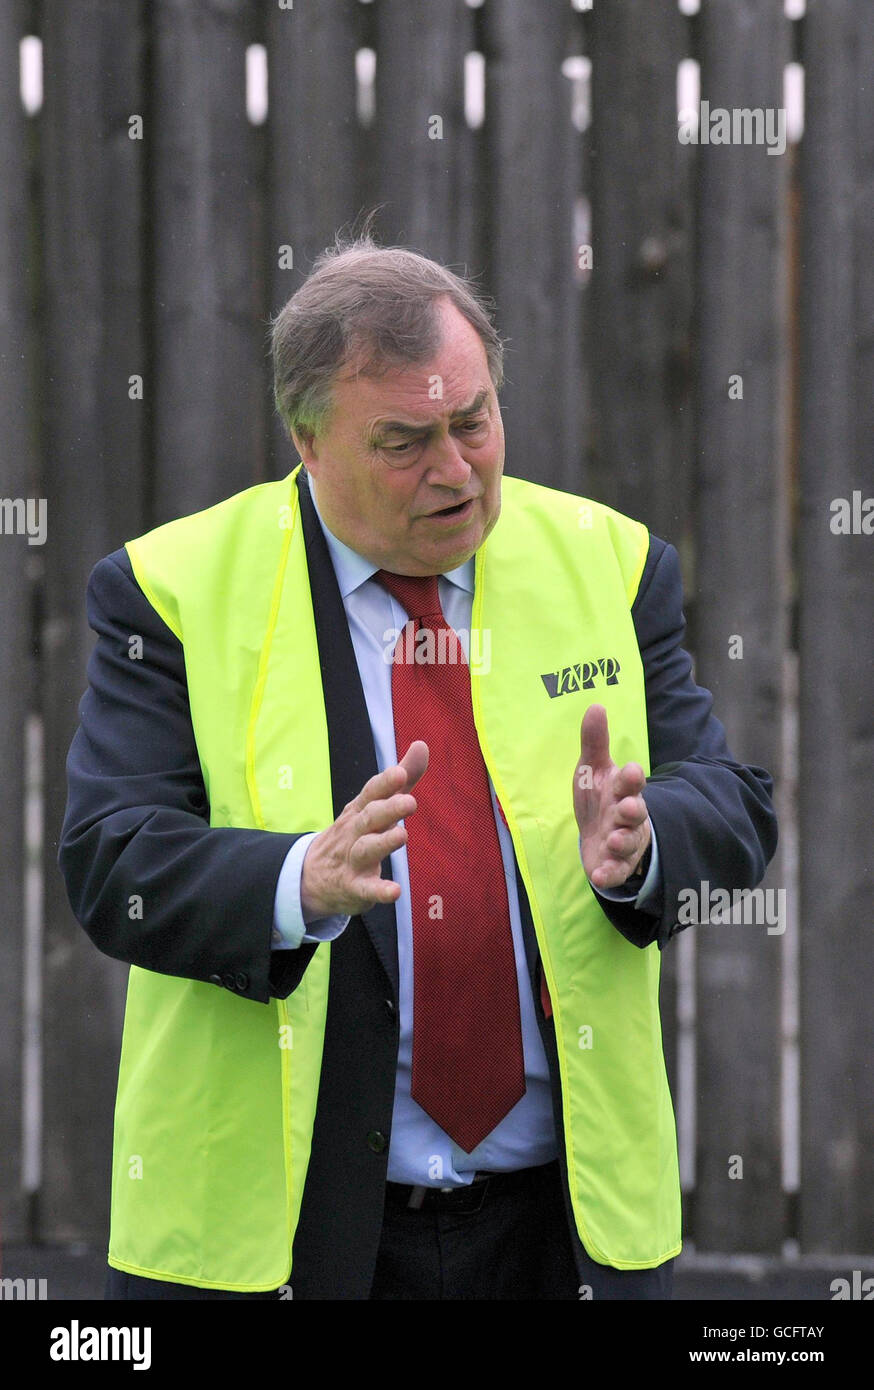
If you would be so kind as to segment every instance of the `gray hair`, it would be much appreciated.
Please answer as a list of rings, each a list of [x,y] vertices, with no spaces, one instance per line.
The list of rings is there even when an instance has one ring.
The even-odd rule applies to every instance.
[[[398,247],[381,247],[367,234],[345,241],[339,238],[316,259],[311,274],[271,322],[271,345],[274,369],[274,400],[279,415],[289,434],[315,435],[325,427],[331,411],[333,383],[343,364],[354,363],[361,375],[379,375],[392,367],[427,361],[440,346],[440,322],[434,301],[447,298],[473,327],[482,340],[493,385],[499,391],[503,381],[503,343],[492,322],[493,303],[469,281],[423,255]]]

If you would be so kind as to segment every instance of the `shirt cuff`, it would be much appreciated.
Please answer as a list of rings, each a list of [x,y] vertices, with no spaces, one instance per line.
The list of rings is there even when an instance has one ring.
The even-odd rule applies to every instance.
[[[280,871],[276,888],[271,946],[273,950],[296,949],[302,944],[309,944],[332,940],[340,934],[350,920],[349,916],[335,915],[304,922],[300,898],[300,887],[304,857],[317,832],[312,832],[301,836],[290,849]]]
[[[660,882],[659,857],[655,828],[650,820],[651,835],[650,858],[649,869],[639,890],[629,888],[624,884],[608,889],[600,889],[592,885],[593,891],[600,896],[610,901],[631,903],[635,908],[640,908],[644,902],[652,896]],[[581,837],[579,838],[580,856],[582,863]]]

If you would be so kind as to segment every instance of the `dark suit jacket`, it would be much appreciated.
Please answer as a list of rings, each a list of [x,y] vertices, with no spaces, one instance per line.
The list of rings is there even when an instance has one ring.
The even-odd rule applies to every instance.
[[[276,881],[288,850],[309,825],[292,834],[209,826],[209,809],[189,712],[183,648],[140,591],[123,547],[97,563],[86,590],[89,622],[98,635],[67,765],[69,795],[58,856],[74,915],[100,950],[153,971],[214,983],[262,1004],[295,990],[317,945],[273,953],[271,935]],[[664,947],[676,932],[679,890],[706,879],[729,890],[757,885],[777,844],[769,773],[734,761],[707,691],[693,683],[689,656],[681,648],[684,627],[679,559],[673,547],[653,537],[632,614],[644,665],[651,768],[644,795],[658,837],[662,890],[646,912],[601,900],[612,924],[635,945]],[[381,1229],[398,1041],[398,964],[394,906],[384,903],[354,918],[334,943],[324,1053],[310,1165],[294,1248],[294,1298],[367,1298]],[[371,731],[345,612],[327,547],[301,469],[298,481],[327,715],[334,812],[336,816],[377,770]],[[517,866],[517,887],[536,1011],[551,1069],[560,1158],[564,1175],[559,1074],[552,1023],[540,1007],[539,954],[526,892]],[[130,922],[127,898],[150,883],[149,919]],[[128,657],[130,635],[142,635],[146,661]]]

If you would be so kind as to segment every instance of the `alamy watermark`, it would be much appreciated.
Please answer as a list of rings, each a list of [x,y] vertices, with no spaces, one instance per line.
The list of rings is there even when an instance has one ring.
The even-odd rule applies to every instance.
[[[862,490],[852,490],[851,498],[834,498],[830,504],[830,530],[834,535],[862,534],[869,535],[874,534],[874,497],[863,498]]]
[[[863,1279],[861,1270],[856,1269],[852,1270],[852,1279],[841,1277],[834,1278],[830,1284],[830,1289],[832,1301],[852,1300],[863,1301],[874,1300],[874,1278],[869,1277]]]
[[[685,109],[679,114],[678,139],[682,144],[711,145],[766,145],[768,155],[782,155],[786,148],[786,108],[733,108],[711,107],[709,101],[702,99],[699,111]]]
[[[413,623],[408,622],[404,628],[387,628],[383,634],[383,659],[387,664],[412,665],[465,665],[465,656],[460,641],[462,635],[467,639],[469,655],[468,663],[472,672],[488,674],[491,664],[491,633],[489,629],[452,629],[446,626],[435,629],[424,626],[414,633]]]
[[[151,1366],[151,1327],[81,1326],[78,1319],[72,1319],[69,1326],[59,1325],[51,1330],[50,1358],[54,1361],[131,1361],[133,1370],[148,1370]]]
[[[44,1300],[48,1299],[46,1278],[17,1278],[5,1277],[0,1279],[0,1301],[7,1300],[22,1300],[31,1301]]]
[[[710,882],[704,879],[697,888],[685,888],[680,891],[677,920],[682,926],[707,924],[720,925],[765,925],[769,934],[784,934],[786,926],[786,889],[758,888],[729,890],[711,886]]]
[[[43,545],[46,539],[47,503],[46,498],[17,498],[0,498],[0,535],[16,535],[27,534],[29,545]]]

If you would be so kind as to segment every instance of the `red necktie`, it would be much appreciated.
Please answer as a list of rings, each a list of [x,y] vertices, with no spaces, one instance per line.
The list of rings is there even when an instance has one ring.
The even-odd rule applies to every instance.
[[[428,743],[430,764],[413,791],[418,808],[406,822],[413,933],[413,1023],[412,1098],[469,1154],[526,1093],[517,977],[503,862],[484,763],[473,720],[469,668],[455,632],[445,621],[439,599],[438,576],[410,577],[379,570],[374,576],[402,605],[410,618],[393,652],[392,699],[398,759],[417,738]],[[430,654],[419,634],[430,629]]]

